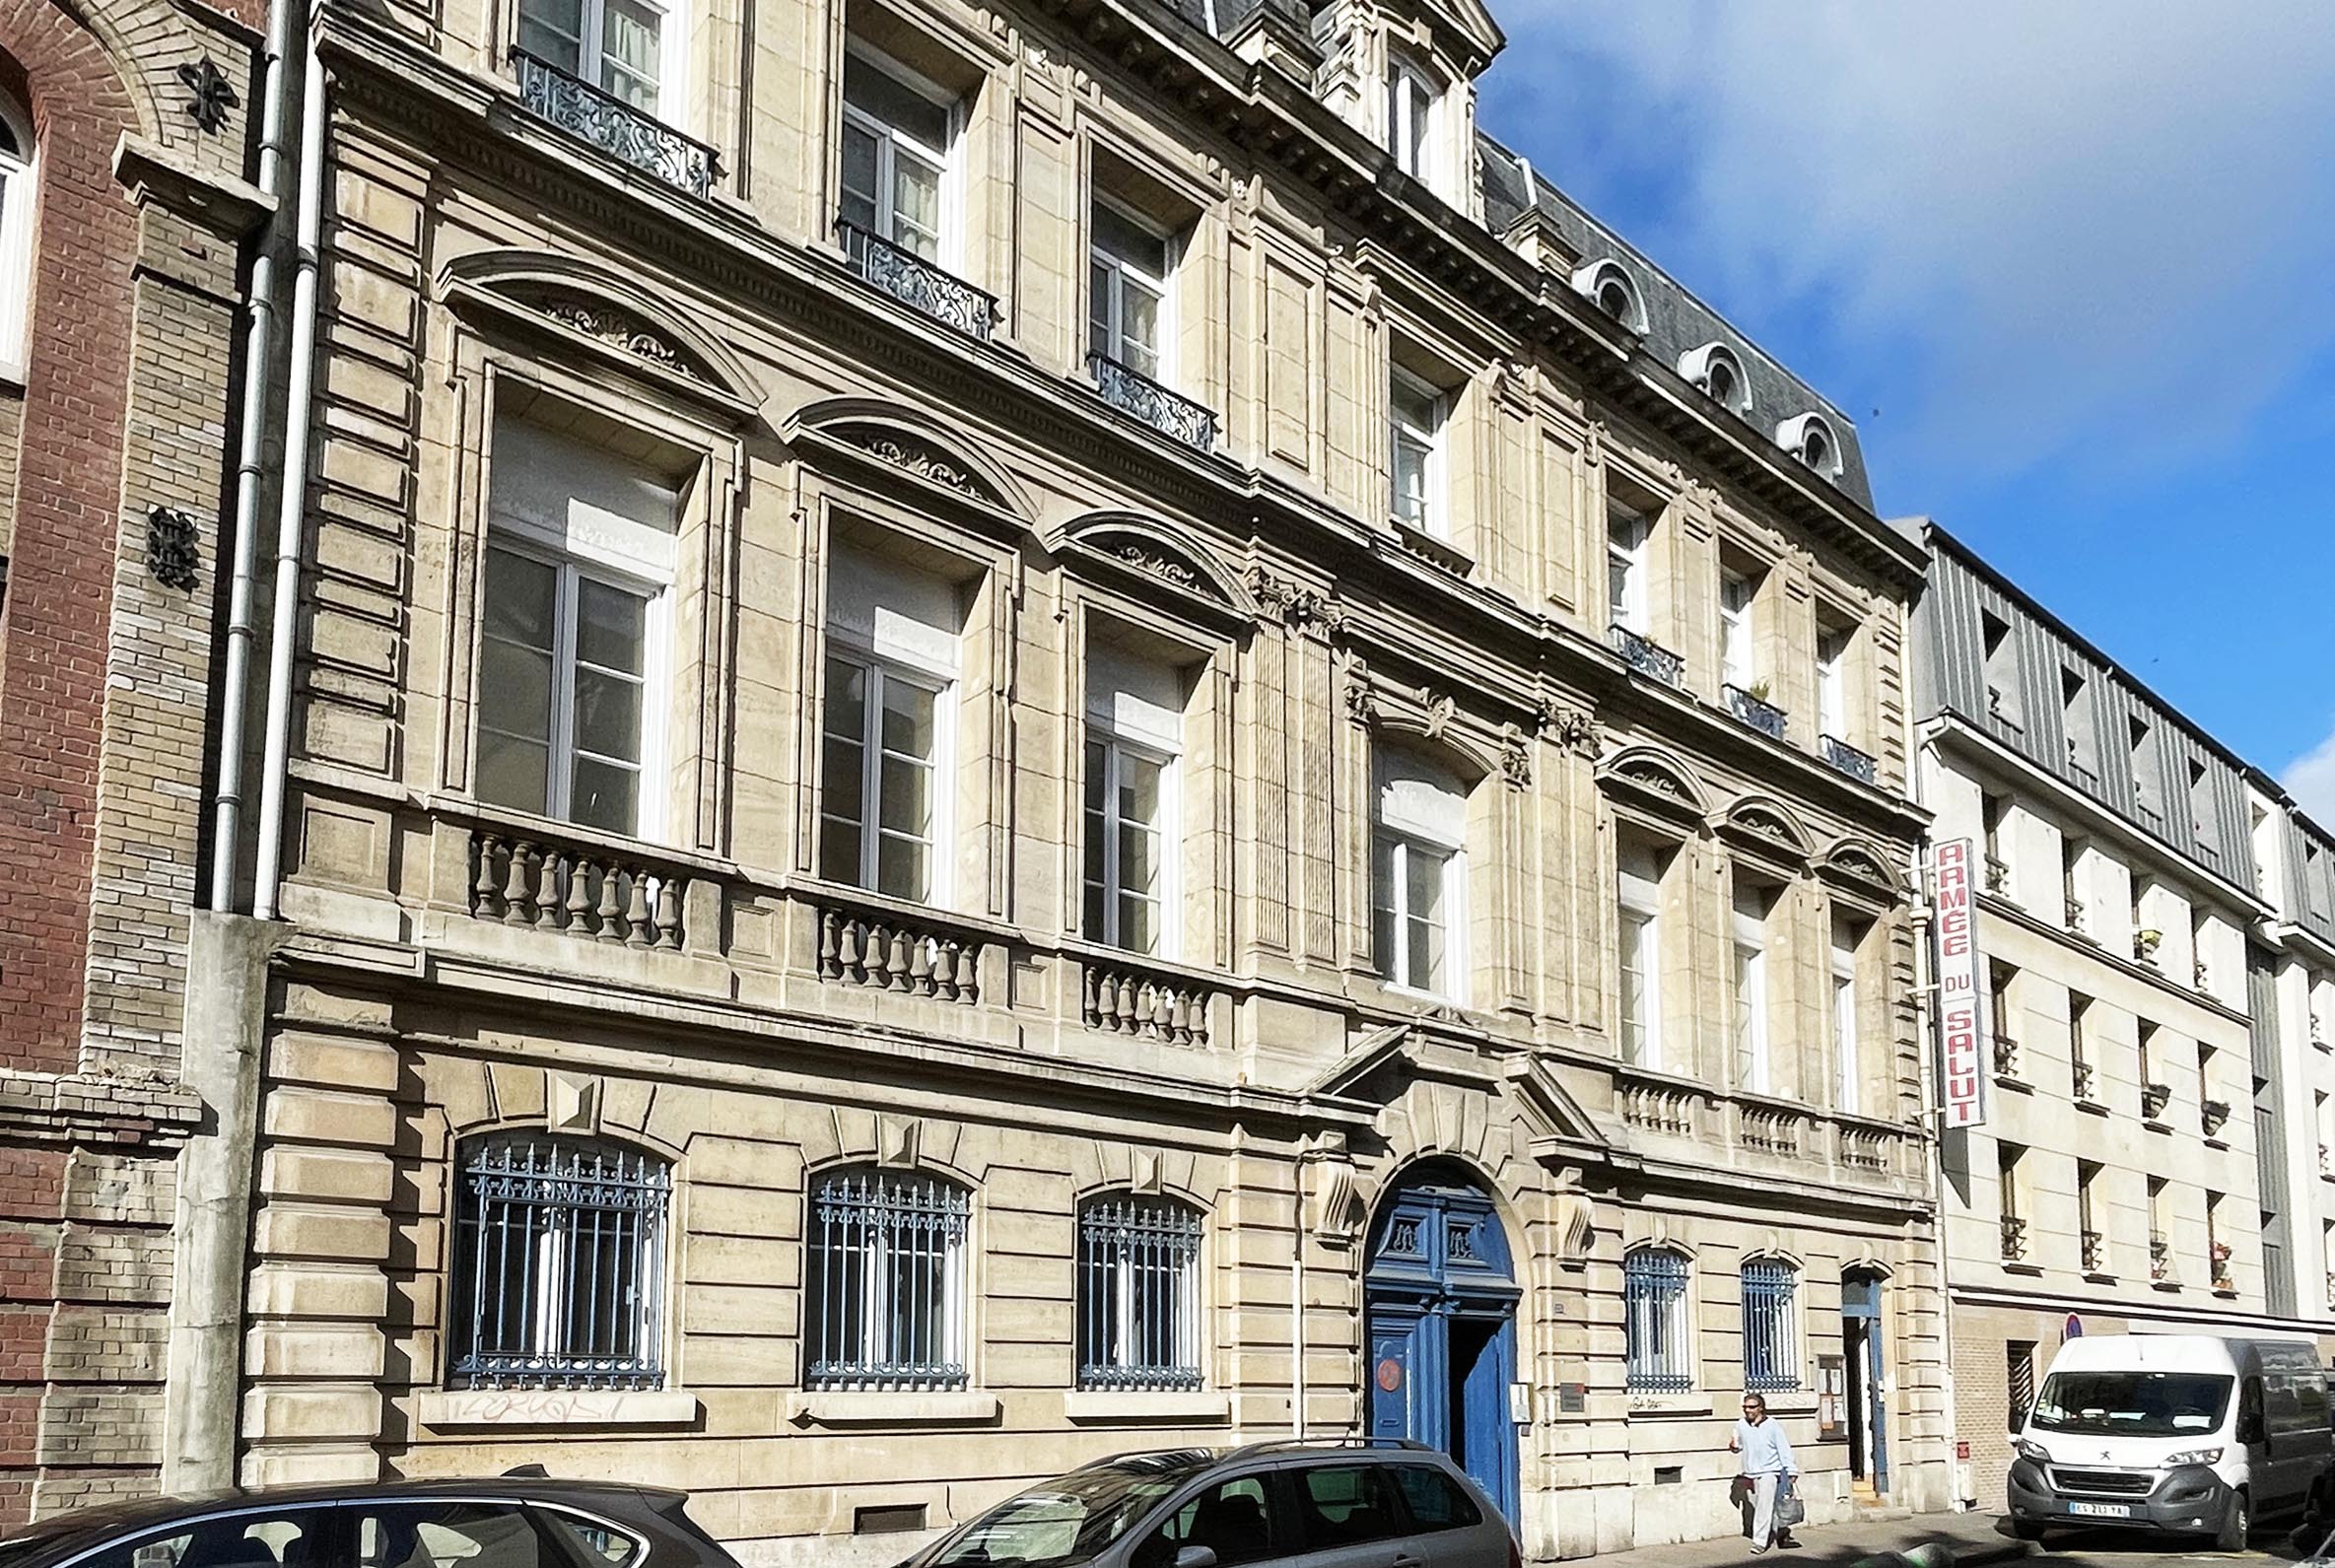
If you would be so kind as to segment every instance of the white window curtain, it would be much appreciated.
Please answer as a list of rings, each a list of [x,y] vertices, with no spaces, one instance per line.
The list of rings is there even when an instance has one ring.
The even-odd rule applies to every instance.
[[[1399,56],[1391,60],[1388,77],[1387,145],[1402,172],[1431,183],[1434,178],[1432,130],[1438,97],[1430,78],[1420,66]]]
[[[961,621],[955,587],[947,581],[846,548],[834,554],[829,579],[826,685],[823,718],[819,862],[821,876],[914,902],[946,904],[952,776],[951,758]]]
[[[847,225],[933,263],[943,260],[946,173],[954,131],[955,107],[950,96],[894,62],[880,61],[854,48],[845,58],[842,162],[842,219]]]
[[[1381,973],[1392,985],[1457,1001],[1464,1000],[1467,908],[1465,895],[1467,793],[1455,777],[1408,753],[1388,751],[1378,757],[1372,874],[1375,953]]]
[[[1178,759],[1182,748],[1183,679],[1179,671],[1100,643],[1090,646],[1087,666],[1084,827],[1083,917],[1088,937],[1147,955],[1172,956],[1177,943],[1179,835]]]
[[[1740,882],[1733,889],[1732,916],[1736,1078],[1737,1087],[1754,1094],[1771,1094],[1767,978],[1767,924],[1775,895],[1765,887]]]
[[[1641,636],[1647,633],[1648,609],[1646,551],[1651,531],[1651,520],[1643,514],[1617,506],[1610,512],[1608,545],[1610,610],[1614,623]]]
[[[1393,514],[1403,523],[1422,533],[1443,537],[1447,526],[1443,515],[1441,444],[1447,409],[1444,394],[1425,380],[1399,366],[1390,367],[1390,440]]]
[[[1158,381],[1166,375],[1166,352],[1170,337],[1167,282],[1173,266],[1173,242],[1140,219],[1108,199],[1097,197],[1091,208],[1089,351]]]
[[[1722,573],[1720,603],[1723,680],[1726,684],[1749,691],[1755,680],[1751,616],[1753,583],[1743,574],[1730,570]]]
[[[1818,674],[1820,733],[1852,744],[1857,737],[1849,734],[1846,668],[1849,634],[1836,630],[1820,631],[1818,646]]]
[[[651,116],[658,115],[666,71],[664,61],[668,18],[664,8],[648,0],[520,0],[518,45],[528,53],[595,87]]]
[[[1832,927],[1830,966],[1831,1025],[1835,1069],[1836,1101],[1839,1110],[1851,1115],[1863,1115],[1858,1020],[1857,955],[1862,933],[1848,920],[1836,918]]]
[[[484,554],[478,673],[476,789],[481,800],[639,837],[654,837],[662,828],[660,787],[670,591],[677,550],[678,493],[669,480],[563,433],[514,417],[497,420],[491,461],[489,523]]]
[[[1661,862],[1653,847],[1625,839],[1619,851],[1618,889],[1620,967],[1617,1018],[1623,1061],[1658,1070],[1664,1065],[1661,1020]]]

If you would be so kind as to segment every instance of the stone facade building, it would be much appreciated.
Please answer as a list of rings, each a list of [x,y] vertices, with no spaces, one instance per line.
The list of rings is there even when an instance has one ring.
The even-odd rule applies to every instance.
[[[71,7],[30,0],[0,6],[0,859],[10,867],[0,931],[0,1529],[42,1510],[156,1486],[167,1417],[164,1373],[171,1334],[174,1165],[203,1109],[178,1072],[190,911],[197,868],[220,514],[235,469],[229,451],[242,272],[268,206],[246,179],[258,137],[246,111],[257,64],[256,5],[105,0]]]
[[[1969,1445],[1968,1493],[1983,1507],[2000,1507],[2009,1441],[2072,1318],[2091,1332],[2175,1328],[2313,1333],[2333,1345],[2318,1278],[2324,1198],[2295,1179],[2296,1105],[2326,1070],[2307,1047],[2306,994],[2326,939],[2326,861],[2308,852],[2319,836],[2263,796],[2240,762],[1933,524],[1929,582],[1915,616],[1920,784],[1937,840],[1966,839],[1984,854],[1977,928],[1990,1005],[1984,1125],[1944,1134],[1940,1146],[1957,1436]],[[2265,849],[2296,868],[2292,881],[2256,869]],[[2273,988],[2282,1001],[2276,1019],[2255,1012]],[[2299,1260],[2314,1272],[2299,1290]]]
[[[696,1517],[755,1563],[883,1560],[1029,1480],[1115,1449],[1373,1431],[1450,1446],[1504,1503],[1537,1560],[1735,1529],[1725,1442],[1741,1390],[1760,1388],[1800,1444],[1815,1517],[1947,1499],[1947,1343],[1913,991],[1905,637],[1921,553],[1874,517],[1851,423],[1474,126],[1471,83],[1502,38],[1477,6],[916,1],[323,3],[317,10],[320,290],[311,387],[288,447],[305,517],[280,843],[257,846],[257,907],[281,913],[265,969],[205,973],[197,991],[254,1063],[214,1106],[254,1169],[238,1231],[187,1244],[233,1370],[209,1436],[246,1482],[548,1466],[691,1487]]]

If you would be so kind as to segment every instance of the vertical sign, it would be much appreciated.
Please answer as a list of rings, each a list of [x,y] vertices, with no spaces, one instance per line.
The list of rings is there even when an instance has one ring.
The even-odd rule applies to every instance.
[[[1970,840],[1957,838],[1937,845],[1933,863],[1935,899],[1934,936],[1940,1089],[1944,1128],[1966,1128],[1983,1123],[1983,1013],[1972,898]]]

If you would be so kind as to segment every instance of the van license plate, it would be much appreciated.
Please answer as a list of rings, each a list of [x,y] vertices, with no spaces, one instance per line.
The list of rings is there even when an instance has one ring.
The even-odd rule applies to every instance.
[[[2122,1519],[2131,1517],[2132,1510],[2130,1505],[2109,1503],[2080,1502],[2068,1503],[2068,1511],[2072,1516]]]

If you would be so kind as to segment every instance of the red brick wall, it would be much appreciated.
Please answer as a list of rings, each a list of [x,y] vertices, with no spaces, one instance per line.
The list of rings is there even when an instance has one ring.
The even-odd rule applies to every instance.
[[[39,144],[38,207],[16,516],[5,602],[5,664],[0,666],[0,864],[9,867],[8,920],[0,924],[0,1066],[70,1071],[78,1057],[107,627],[119,499],[131,326],[130,268],[136,245],[135,213],[111,176],[110,156],[120,132],[135,125],[130,101],[96,39],[48,0],[0,0],[0,44],[23,70]]]

